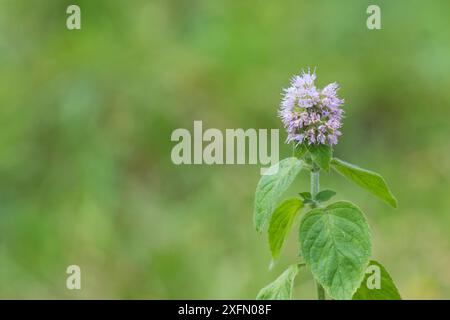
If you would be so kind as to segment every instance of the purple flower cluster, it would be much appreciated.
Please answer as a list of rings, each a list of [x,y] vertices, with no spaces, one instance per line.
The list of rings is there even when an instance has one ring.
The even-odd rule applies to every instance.
[[[322,144],[335,145],[341,133],[339,130],[342,123],[343,111],[341,107],[344,101],[337,96],[337,91],[339,87],[337,83],[331,83],[321,90],[316,88],[314,82],[317,76],[309,71],[292,78],[290,87],[284,90],[284,94],[280,108],[279,115],[288,133],[287,143],[294,141],[297,145],[304,142],[310,144]]]

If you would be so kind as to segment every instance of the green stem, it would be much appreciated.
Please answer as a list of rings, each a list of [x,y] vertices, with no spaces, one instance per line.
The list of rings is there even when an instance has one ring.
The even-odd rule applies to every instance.
[[[319,171],[317,170],[313,167],[311,171],[311,196],[312,200],[316,200],[316,196],[319,192]]]
[[[312,200],[316,200],[316,196],[319,192],[320,185],[319,182],[319,169],[314,163],[311,172],[311,196]],[[325,293],[323,287],[317,282],[316,281],[317,290],[318,300],[325,300]]]

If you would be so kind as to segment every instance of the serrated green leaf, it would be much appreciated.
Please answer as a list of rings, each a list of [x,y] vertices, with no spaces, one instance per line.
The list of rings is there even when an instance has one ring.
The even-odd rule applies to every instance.
[[[315,200],[319,202],[324,202],[330,200],[335,194],[336,196],[336,192],[332,190],[322,190],[324,191],[320,191],[316,196]]]
[[[313,161],[322,169],[326,171],[329,171],[331,158],[332,158],[332,150],[331,146],[327,145],[319,144],[317,145],[313,144],[308,146],[308,149],[311,155]]]
[[[255,194],[254,224],[258,233],[265,229],[270,219],[272,214],[278,203],[280,196],[286,191],[302,168],[302,163],[303,162],[294,157],[288,158],[281,161],[277,164],[269,168],[265,175],[262,176],[257,186]]]
[[[351,299],[364,277],[371,252],[371,247],[369,229],[365,217],[358,207],[348,202],[340,201],[323,208],[317,208],[310,211],[303,216],[299,233],[299,237],[302,255],[317,281],[322,285],[329,296],[335,299]]]
[[[383,200],[395,208],[397,207],[397,201],[387,185],[384,179],[380,174],[361,168],[357,166],[336,158],[333,158],[331,162],[332,165],[335,170],[342,175],[373,194],[382,200]]]
[[[283,272],[276,280],[265,287],[261,289],[256,298],[258,300],[291,300],[292,296],[294,281],[299,269],[298,265],[291,265],[288,269]]]
[[[282,247],[299,211],[303,205],[302,201],[297,198],[294,198],[283,201],[277,208],[274,212],[271,218],[268,231],[268,236],[270,248],[272,256],[272,260],[275,261],[279,256]]]
[[[372,260],[366,270],[366,275],[359,288],[353,296],[353,300],[402,300],[398,290],[388,272],[381,264],[376,261]]]

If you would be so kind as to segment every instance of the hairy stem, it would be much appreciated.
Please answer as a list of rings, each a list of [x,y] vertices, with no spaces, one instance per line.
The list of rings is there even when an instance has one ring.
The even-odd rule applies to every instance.
[[[311,172],[311,196],[312,200],[316,200],[316,196],[319,192],[320,185],[319,182],[319,169],[314,163]],[[323,287],[317,282],[316,281],[317,290],[318,300],[325,300],[325,293]]]

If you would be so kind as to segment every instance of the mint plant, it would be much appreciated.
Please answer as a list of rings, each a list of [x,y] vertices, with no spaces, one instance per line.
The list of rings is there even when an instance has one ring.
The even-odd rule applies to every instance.
[[[295,277],[301,268],[309,269],[316,282],[318,299],[325,300],[327,296],[332,299],[358,300],[385,299],[401,299],[399,292],[385,268],[377,261],[371,260],[371,241],[369,227],[364,214],[359,207],[348,201],[329,202],[337,192],[328,189],[320,190],[319,178],[321,172],[335,171],[393,207],[397,207],[397,201],[381,175],[333,157],[333,146],[337,144],[342,124],[344,101],[337,96],[338,85],[333,83],[320,90],[315,86],[316,74],[309,71],[292,78],[290,87],[284,90],[284,96],[280,107],[279,114],[288,134],[286,142],[293,144],[293,156],[285,159],[270,168],[260,179],[255,194],[254,225],[258,232],[267,231],[272,260],[271,266],[278,260],[284,243],[293,226],[300,220],[298,231],[299,251],[298,260],[286,269],[276,280],[265,287],[257,294],[257,299],[291,299]],[[297,196],[280,201],[282,196],[302,169],[310,172],[310,190],[300,192]]]

